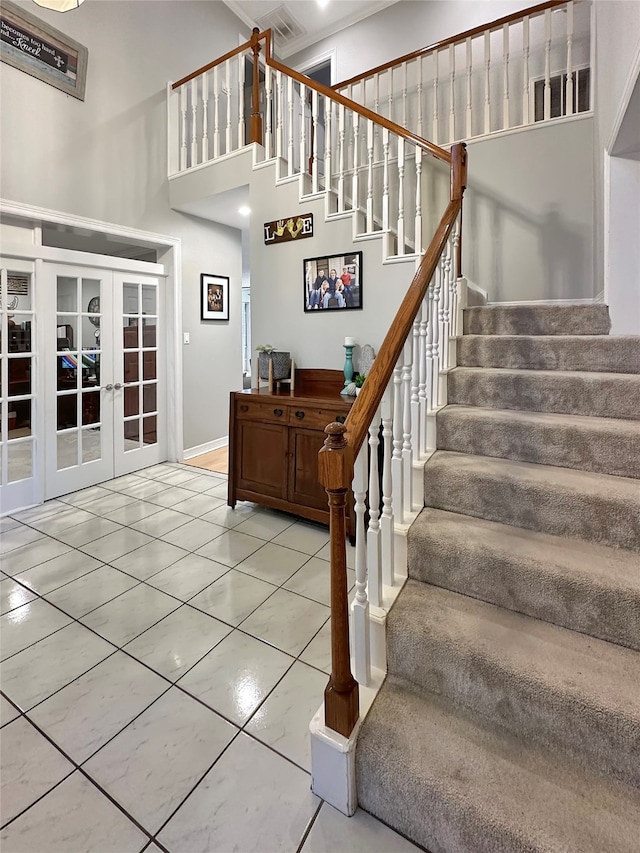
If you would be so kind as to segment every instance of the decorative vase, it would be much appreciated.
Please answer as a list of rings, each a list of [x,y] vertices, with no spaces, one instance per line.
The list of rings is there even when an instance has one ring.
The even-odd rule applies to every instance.
[[[273,380],[278,381],[290,378],[291,363],[290,352],[280,351],[275,351],[271,353],[259,352],[259,376],[261,380],[269,380],[269,361],[273,362]]]

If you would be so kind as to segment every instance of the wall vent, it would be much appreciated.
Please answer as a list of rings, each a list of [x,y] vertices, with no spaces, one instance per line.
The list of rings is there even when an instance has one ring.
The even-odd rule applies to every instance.
[[[280,5],[255,21],[261,32],[271,27],[275,39],[281,46],[298,38],[304,34],[305,30],[295,19],[284,5]]]

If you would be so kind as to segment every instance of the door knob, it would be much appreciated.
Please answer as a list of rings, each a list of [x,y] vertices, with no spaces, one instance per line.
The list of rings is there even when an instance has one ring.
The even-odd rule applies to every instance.
[[[104,388],[104,390],[110,391],[113,390],[113,384],[109,383]]]
[[[121,383],[117,382],[116,384],[115,382],[114,388],[115,390],[119,390],[123,387]]]

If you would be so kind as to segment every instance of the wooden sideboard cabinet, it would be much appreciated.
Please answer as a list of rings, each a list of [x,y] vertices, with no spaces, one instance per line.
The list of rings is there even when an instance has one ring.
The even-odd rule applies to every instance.
[[[228,504],[233,508],[238,500],[246,500],[296,514],[302,517],[329,524],[328,495],[318,480],[318,454],[326,437],[324,429],[331,422],[345,420],[354,399],[339,395],[344,379],[341,371],[323,370],[297,370],[296,387],[293,393],[288,390],[270,393],[266,389],[231,392],[230,401],[230,427]],[[351,540],[355,535],[353,498],[350,492],[347,504],[347,530]]]

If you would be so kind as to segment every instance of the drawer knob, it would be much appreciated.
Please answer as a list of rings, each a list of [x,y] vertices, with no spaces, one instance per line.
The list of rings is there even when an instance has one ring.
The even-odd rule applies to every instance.
[[[346,419],[346,416],[342,415],[337,415],[335,421],[336,419],[336,422],[341,424],[345,423]]]
[[[305,412],[300,410],[295,412],[295,417],[300,420],[302,420],[305,416]]]
[[[273,410],[274,415],[278,416],[282,416],[283,412],[284,411],[280,408],[277,408]]]
[[[244,404],[240,406],[240,410],[244,412],[247,412],[249,408],[248,405]]]

